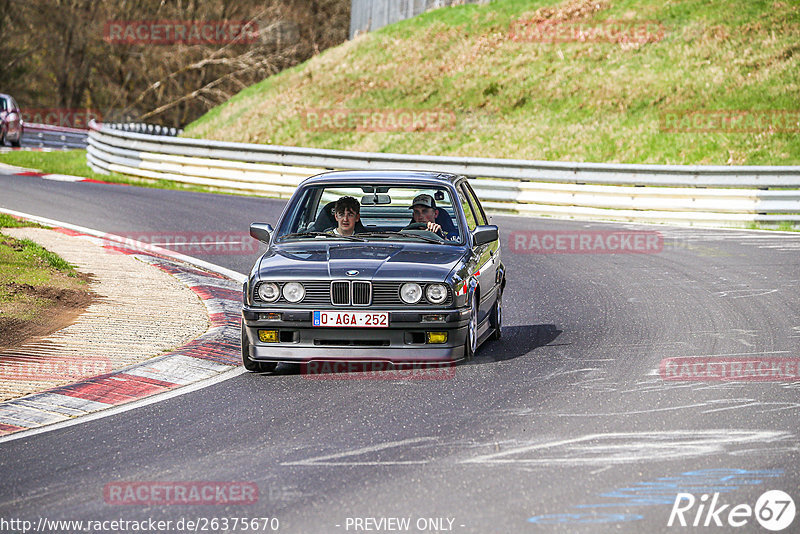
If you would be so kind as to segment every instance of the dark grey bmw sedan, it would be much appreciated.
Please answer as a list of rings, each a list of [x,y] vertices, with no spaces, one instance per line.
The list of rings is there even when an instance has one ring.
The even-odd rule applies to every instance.
[[[471,358],[485,339],[500,339],[505,270],[500,253],[498,227],[489,225],[483,208],[465,176],[432,172],[385,171],[351,171],[320,174],[302,182],[286,206],[275,230],[267,223],[252,223],[249,233],[269,246],[266,252],[256,261],[243,288],[242,356],[245,369],[257,372],[273,371],[279,362],[340,361],[380,362],[394,365],[413,363],[449,363]]]

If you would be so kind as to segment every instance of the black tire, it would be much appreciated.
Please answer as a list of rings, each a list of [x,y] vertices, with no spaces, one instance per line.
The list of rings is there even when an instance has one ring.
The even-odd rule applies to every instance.
[[[21,135],[20,138],[16,141],[11,141],[10,143],[12,147],[19,148],[21,145]]]
[[[467,334],[464,347],[464,361],[471,361],[477,351],[478,335],[478,299],[479,295],[477,293],[473,293]]]
[[[498,291],[497,299],[490,318],[490,323],[494,329],[489,339],[494,340],[500,340],[502,336],[501,330],[502,326],[502,287]]]
[[[263,373],[264,372],[271,372],[275,370],[278,364],[274,362],[258,362],[254,361],[249,358],[249,346],[244,325],[242,325],[241,333],[242,341],[241,345],[242,359],[245,369],[251,372]]]

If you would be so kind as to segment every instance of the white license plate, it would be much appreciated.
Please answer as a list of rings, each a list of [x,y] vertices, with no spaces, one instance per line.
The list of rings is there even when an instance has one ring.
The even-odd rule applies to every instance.
[[[318,327],[352,327],[375,328],[387,328],[389,324],[389,312],[360,312],[338,311],[313,311],[313,326]]]

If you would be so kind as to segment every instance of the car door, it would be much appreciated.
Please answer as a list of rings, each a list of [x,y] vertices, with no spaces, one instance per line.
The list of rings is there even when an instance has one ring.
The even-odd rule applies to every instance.
[[[483,321],[490,312],[495,300],[495,285],[496,267],[494,259],[494,251],[499,245],[498,241],[481,245],[473,248],[473,253],[476,259],[476,268],[473,272],[480,288],[479,321]],[[485,216],[476,201],[470,199],[473,193],[464,179],[457,188],[459,196],[467,221],[468,228],[471,233],[479,225],[487,224]]]
[[[6,98],[0,95],[0,135],[2,135],[3,130],[7,130],[7,115],[9,104]]]
[[[21,136],[21,112],[17,104],[13,98],[9,96],[8,101],[8,112],[7,119],[9,122],[8,137],[18,140]]]
[[[488,269],[492,274],[494,293],[501,290],[504,274],[504,267],[501,260],[499,235],[497,240],[487,244],[491,254],[490,266]],[[483,225],[487,225],[491,224],[487,217],[477,196],[468,181],[464,180],[463,184],[468,194],[468,197],[475,209],[479,224]],[[491,306],[494,301],[494,295],[491,299],[487,300],[491,312]]]

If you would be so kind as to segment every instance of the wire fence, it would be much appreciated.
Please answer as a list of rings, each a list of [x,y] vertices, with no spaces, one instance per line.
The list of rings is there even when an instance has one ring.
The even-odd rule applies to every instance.
[[[351,39],[359,34],[372,31],[401,20],[411,18],[431,9],[469,3],[486,3],[490,0],[352,0],[350,34]]]

